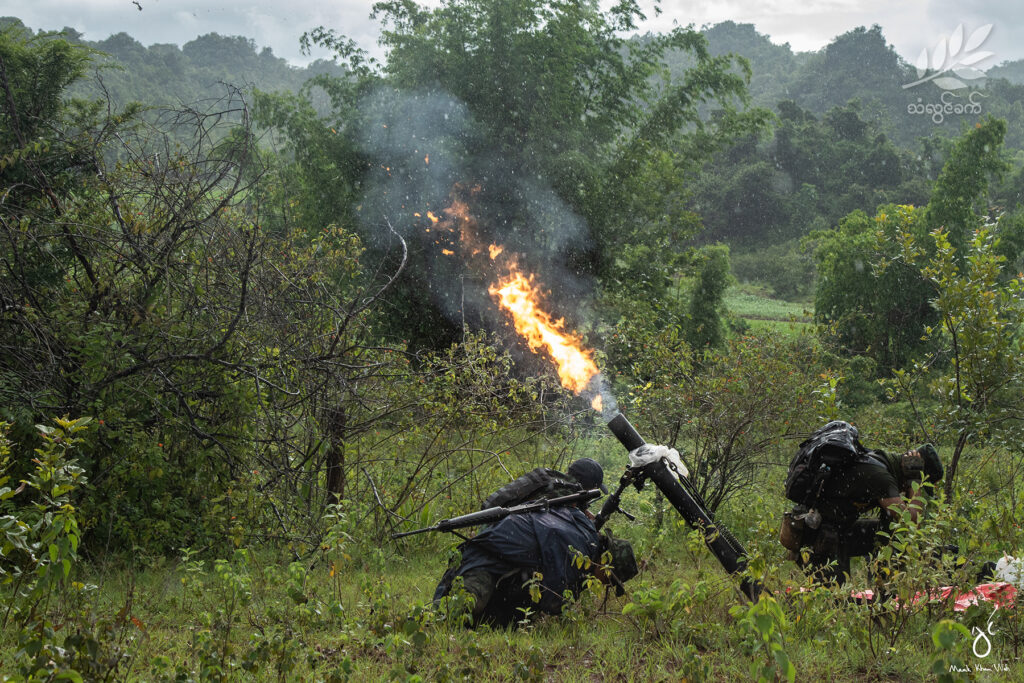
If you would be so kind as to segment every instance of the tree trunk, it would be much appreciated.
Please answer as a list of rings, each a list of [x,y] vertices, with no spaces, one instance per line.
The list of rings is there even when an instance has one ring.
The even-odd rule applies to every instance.
[[[952,497],[953,484],[956,476],[959,460],[963,452],[967,439],[967,432],[960,435],[957,441],[952,458],[946,472],[945,481],[945,492],[947,500]]]
[[[326,487],[328,495],[327,504],[340,503],[344,497],[345,487],[345,449],[346,415],[343,408],[339,407],[328,410],[326,423],[329,440],[329,446],[326,461]]]

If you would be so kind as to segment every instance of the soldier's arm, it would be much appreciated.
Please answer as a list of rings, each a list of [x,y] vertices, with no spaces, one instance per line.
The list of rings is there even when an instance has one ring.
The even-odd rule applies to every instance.
[[[910,510],[911,521],[916,522],[920,507],[914,504],[908,505],[908,501],[899,496],[895,497],[883,498],[879,500],[879,505],[886,510],[893,517],[898,517],[903,510]]]
[[[925,494],[923,488],[919,486],[915,488],[909,484],[905,492],[905,496],[887,497],[879,499],[880,506],[885,509],[894,517],[898,516],[902,510],[909,510],[911,521],[916,523],[921,512],[925,507]],[[906,455],[920,455],[916,450],[912,450]]]

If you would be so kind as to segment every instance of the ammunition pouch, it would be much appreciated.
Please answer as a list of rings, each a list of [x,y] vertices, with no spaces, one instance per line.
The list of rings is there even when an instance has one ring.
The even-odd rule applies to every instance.
[[[609,553],[611,562],[609,579],[615,587],[617,596],[621,596],[625,592],[624,583],[637,575],[639,570],[631,544],[626,540],[613,537],[609,529],[601,534],[601,554]]]
[[[798,553],[802,545],[803,538],[806,527],[802,515],[798,514],[793,509],[784,513],[783,520],[780,529],[780,534],[779,541],[782,546],[792,553]]]

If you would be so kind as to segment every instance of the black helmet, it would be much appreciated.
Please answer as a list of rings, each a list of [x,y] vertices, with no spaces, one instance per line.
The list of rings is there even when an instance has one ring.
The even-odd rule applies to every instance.
[[[910,453],[902,455],[901,462],[902,475],[905,482],[915,482],[920,481],[925,470],[923,456]]]
[[[849,423],[841,420],[834,420],[825,424],[825,425],[815,432],[815,434],[819,434],[827,432],[846,432],[852,440],[856,441],[859,440],[859,432],[857,428]]]
[[[585,489],[599,488],[603,493],[608,494],[608,489],[603,483],[603,469],[598,462],[589,457],[585,457],[576,460],[568,467],[567,474],[572,477]]]
[[[933,484],[941,481],[944,475],[944,471],[942,463],[936,450],[930,443],[926,443],[917,449],[923,460],[923,468],[924,474]]]

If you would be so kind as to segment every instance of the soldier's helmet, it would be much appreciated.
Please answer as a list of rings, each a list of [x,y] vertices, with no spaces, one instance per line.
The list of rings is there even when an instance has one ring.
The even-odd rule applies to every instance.
[[[839,420],[834,420],[827,423],[814,433],[819,434],[830,432],[845,432],[854,441],[859,441],[859,431],[855,426],[847,422]]]
[[[599,463],[593,459],[588,457],[584,457],[578,459],[571,463],[566,473],[572,477],[585,489],[599,488],[604,493],[608,493],[607,487],[603,483],[603,469]]]
[[[944,473],[944,469],[940,458],[936,450],[929,442],[916,449],[922,455],[924,472],[925,476],[933,483],[937,483],[942,480]]]
[[[923,458],[919,455],[915,455],[909,453],[902,455],[901,462],[902,474],[905,482],[911,482],[920,481],[925,470]]]

